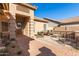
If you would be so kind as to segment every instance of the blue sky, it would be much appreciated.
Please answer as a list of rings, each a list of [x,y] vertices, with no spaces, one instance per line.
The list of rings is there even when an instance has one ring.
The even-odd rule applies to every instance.
[[[32,4],[38,7],[36,11],[35,12],[35,16],[42,18],[44,18],[47,17],[45,18],[55,19],[59,20],[71,17],[79,16],[79,3],[34,3]]]

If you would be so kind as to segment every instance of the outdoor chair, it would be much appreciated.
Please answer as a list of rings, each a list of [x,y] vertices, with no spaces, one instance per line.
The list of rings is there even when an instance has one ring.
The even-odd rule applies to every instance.
[[[47,30],[46,36],[50,36],[50,30]]]
[[[43,34],[46,35],[48,34],[46,30]]]
[[[44,36],[44,33],[42,32],[37,32],[37,34],[35,36],[38,38],[40,38]]]

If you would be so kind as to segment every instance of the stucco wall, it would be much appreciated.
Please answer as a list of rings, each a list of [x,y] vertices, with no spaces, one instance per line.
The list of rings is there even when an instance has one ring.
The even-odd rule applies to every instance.
[[[51,30],[53,30],[54,27],[58,26],[58,24],[53,22],[50,22],[49,20],[48,24],[48,28],[46,29]]]
[[[34,29],[35,33],[42,31],[46,31],[44,29],[44,24],[46,24],[46,29],[47,31],[48,24],[47,23],[35,21],[35,31]]]
[[[59,27],[55,27],[55,29],[53,30],[60,31],[65,31],[65,27],[63,26]]]
[[[69,27],[69,30],[75,31],[79,31],[79,26],[72,26],[74,27]]]
[[[79,31],[79,24],[74,24],[72,25],[63,25],[59,27],[56,27],[55,30],[60,31],[65,31],[63,30],[72,31]]]

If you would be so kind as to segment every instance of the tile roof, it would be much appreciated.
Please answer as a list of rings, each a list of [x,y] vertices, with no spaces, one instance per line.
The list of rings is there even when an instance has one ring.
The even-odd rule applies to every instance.
[[[57,23],[57,24],[61,24],[61,22],[60,21],[52,20],[54,19],[44,18],[45,20]]]
[[[72,24],[79,23],[79,16],[75,16],[77,17],[73,17],[66,19],[61,20],[61,23],[66,24]]]

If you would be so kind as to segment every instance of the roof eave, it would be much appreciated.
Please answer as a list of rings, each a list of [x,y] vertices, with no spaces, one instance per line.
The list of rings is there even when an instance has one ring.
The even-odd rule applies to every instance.
[[[46,20],[57,23],[57,24],[61,24],[62,23],[54,20],[52,20],[47,18],[43,18]]]

